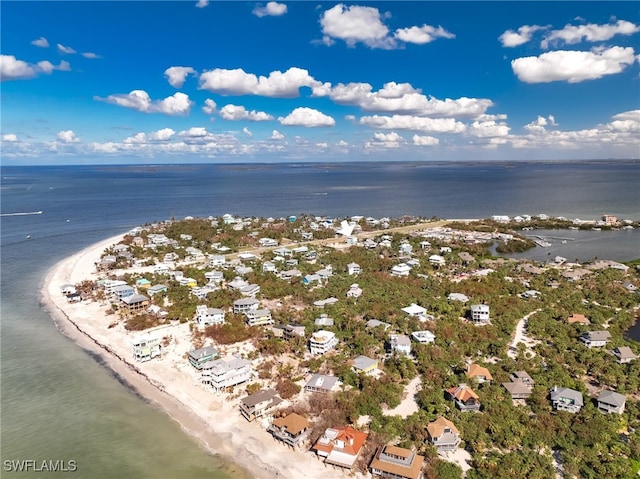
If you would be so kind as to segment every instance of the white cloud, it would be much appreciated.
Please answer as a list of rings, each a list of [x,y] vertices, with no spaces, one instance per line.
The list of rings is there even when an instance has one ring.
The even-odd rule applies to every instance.
[[[178,133],[179,136],[191,138],[198,138],[205,137],[209,134],[206,129],[207,128],[201,127],[192,127],[188,130],[185,130]]]
[[[541,42],[541,47],[547,49],[550,43],[561,42],[568,44],[575,44],[585,40],[591,42],[605,41],[610,39],[616,35],[631,35],[640,31],[640,26],[625,20],[619,20],[614,24],[599,25],[595,24],[588,24],[575,26],[571,25],[566,25],[563,29],[551,31]]]
[[[17,142],[18,140],[17,135],[15,134],[3,134],[2,137],[2,141],[9,142]]]
[[[316,145],[317,147],[325,149],[328,148],[328,144],[325,142],[318,142],[320,143],[316,143]]]
[[[196,72],[192,67],[174,66],[166,69],[164,74],[167,78],[170,85],[176,88],[181,88],[186,80],[187,75],[191,74],[195,76]]]
[[[508,136],[510,129],[505,123],[498,123],[492,120],[488,121],[474,121],[470,126],[468,131],[470,135],[481,138],[499,137]]]
[[[373,148],[397,148],[405,141],[397,132],[392,132],[387,134],[383,133],[375,133],[372,139],[364,143],[364,147],[368,149]]]
[[[443,133],[460,133],[466,130],[466,126],[462,123],[457,121],[452,118],[430,118],[402,115],[384,116],[375,115],[371,116],[365,116],[360,118],[359,123],[375,128],[388,129],[393,129],[417,131]]]
[[[381,15],[378,8],[357,6],[346,6],[343,4],[339,4],[321,14],[320,22],[325,44],[331,44],[333,38],[344,40],[348,46],[353,47],[358,42],[362,42],[371,47],[378,47],[382,48],[384,44],[389,44],[389,40],[387,36],[389,32],[387,26],[383,24]]]
[[[341,147],[345,147],[349,146],[349,143],[344,140],[339,140],[336,144],[336,146]]]
[[[143,144],[147,143],[147,139],[146,134],[141,132],[142,133],[137,133],[123,140],[123,143],[128,144]]]
[[[275,140],[281,140],[285,138],[286,137],[277,130],[273,130],[272,133],[271,137],[268,139]]]
[[[241,120],[258,121],[266,121],[273,120],[274,117],[264,112],[252,110],[253,111],[247,111],[244,106],[240,106],[229,104],[223,107],[219,112],[221,117],[226,120],[235,121]]]
[[[76,135],[72,130],[66,130],[64,131],[59,131],[57,135],[58,140],[59,140],[65,143],[71,143],[78,142],[79,140]]]
[[[48,61],[41,61],[36,64],[32,64],[18,59],[12,55],[0,55],[0,81],[27,79],[36,78],[40,73],[51,74],[53,70],[70,71],[70,66],[68,62],[62,61],[57,66]]]
[[[626,121],[627,120],[634,121],[640,123],[640,110],[634,110],[630,111],[617,114],[612,117],[615,120],[622,120]]]
[[[271,16],[279,16],[284,15],[287,11],[287,5],[273,1],[269,1],[265,6],[256,6],[252,13],[258,17]]]
[[[151,100],[147,92],[143,90],[134,90],[127,94],[114,94],[104,98],[98,97],[94,97],[95,100],[102,101],[146,113],[163,113],[169,115],[188,115],[193,103],[186,94],[179,92],[162,100]]]
[[[545,29],[546,27],[535,25],[531,26],[525,25],[518,28],[517,32],[512,30],[508,30],[503,33],[499,38],[500,41],[503,47],[515,47],[526,43],[530,41],[533,35],[536,31]]]
[[[101,56],[95,53],[91,52],[84,52],[83,51],[82,56],[89,59],[97,59],[102,58]]]
[[[58,52],[62,54],[75,54],[76,52],[73,48],[62,45],[58,43],[57,46]]]
[[[309,75],[307,70],[291,66],[286,72],[275,71],[271,72],[268,77],[247,73],[241,69],[216,69],[204,72],[200,76],[200,88],[213,92],[225,95],[257,95],[269,97],[292,98],[299,96],[299,89],[304,86],[309,87],[316,87],[321,84]]]
[[[253,137],[253,133],[248,129],[250,128],[244,127],[242,130],[243,133],[249,137]]]
[[[332,117],[322,113],[319,111],[311,108],[303,107],[297,107],[290,114],[285,117],[279,117],[278,120],[282,125],[291,126],[318,127],[326,127],[335,125],[335,121]]]
[[[211,99],[206,99],[205,101],[205,105],[202,109],[203,112],[210,115],[211,114],[215,113],[217,110],[217,105],[215,101]]]
[[[45,37],[41,37],[37,39],[32,41],[31,43],[32,45],[44,48],[48,48],[49,47],[49,43],[47,39]]]
[[[162,141],[166,141],[170,139],[171,137],[175,135],[175,131],[173,129],[169,128],[164,128],[151,133],[150,132],[149,138],[152,140]]]
[[[194,5],[198,8],[203,8],[208,6],[209,4],[209,0],[198,0],[196,4]]]
[[[436,138],[431,136],[424,136],[414,135],[412,138],[413,144],[419,146],[434,146],[439,144],[439,139]]]
[[[607,75],[619,73],[629,65],[633,64],[636,60],[633,48],[629,47],[624,48],[616,46],[608,49],[595,49],[591,51],[567,51],[563,50],[548,52],[536,57],[529,57],[517,58],[511,62],[513,71],[520,80],[527,83],[543,83],[555,81],[566,81],[570,83],[576,83],[588,80],[597,79]]]
[[[455,38],[455,35],[449,32],[440,26],[436,27],[424,24],[421,27],[415,26],[407,28],[397,29],[394,35],[394,37],[406,43],[423,44],[429,43],[438,38],[445,38],[450,39]]]

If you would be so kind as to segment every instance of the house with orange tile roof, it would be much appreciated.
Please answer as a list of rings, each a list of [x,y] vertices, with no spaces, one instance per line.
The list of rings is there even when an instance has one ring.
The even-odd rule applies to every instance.
[[[466,374],[467,377],[474,380],[478,383],[491,382],[493,379],[491,374],[488,369],[475,363],[469,365]]]
[[[457,449],[461,441],[459,431],[452,422],[441,416],[427,425],[427,431],[429,435],[431,443],[436,447],[438,453],[443,453],[453,451]]]
[[[272,434],[274,438],[294,447],[306,436],[309,426],[309,421],[302,416],[295,413],[288,414],[289,415],[275,419],[266,431]]]
[[[318,440],[312,448],[319,456],[324,457],[325,464],[330,464],[350,469],[352,468],[366,440],[368,433],[355,430],[352,426],[349,425],[342,429],[332,428],[328,428]]]
[[[479,398],[475,392],[465,384],[461,382],[457,387],[453,387],[446,390],[448,397],[455,402],[456,407],[462,411],[480,411],[480,403]]]
[[[385,478],[396,479],[423,479],[422,467],[424,463],[424,456],[418,455],[416,451],[407,449],[392,445],[386,445],[379,448],[370,464],[370,469],[372,474]]]
[[[590,322],[588,318],[587,319],[585,315],[582,314],[574,313],[566,319],[566,323],[572,324],[576,323],[588,325]]]

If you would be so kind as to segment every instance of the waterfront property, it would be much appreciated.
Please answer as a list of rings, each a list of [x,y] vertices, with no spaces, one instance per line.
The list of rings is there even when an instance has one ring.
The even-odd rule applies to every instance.
[[[558,411],[566,411],[572,413],[578,413],[584,404],[583,399],[583,395],[578,391],[568,388],[559,388],[555,386],[551,389],[550,397],[553,408]]]
[[[148,361],[160,355],[161,353],[161,338],[150,334],[143,334],[135,337],[132,341],[133,357],[135,361],[142,362]]]
[[[218,356],[218,352],[216,348],[212,346],[205,347],[193,350],[188,353],[188,359],[191,365],[197,369],[200,370],[205,363],[212,361]]]
[[[202,365],[201,369],[202,373],[201,379],[203,383],[210,385],[215,392],[219,392],[223,391],[227,388],[248,381],[251,377],[253,373],[250,361],[236,356],[223,358],[208,362]]]
[[[315,355],[319,355],[324,354],[333,349],[338,344],[338,340],[333,332],[328,331],[324,330],[320,330],[312,335],[309,342],[309,349],[311,354]]]
[[[609,342],[611,338],[611,334],[607,331],[592,331],[581,334],[580,341],[584,343],[588,348],[595,347],[603,347]]]
[[[249,422],[264,416],[270,414],[282,401],[275,389],[267,389],[248,396],[241,400],[239,407],[241,413]]]
[[[454,451],[458,448],[461,442],[460,434],[458,430],[452,422],[441,416],[427,425],[427,432],[428,432],[431,444],[436,447],[438,454]]]
[[[274,420],[267,430],[275,439],[279,440],[292,447],[296,446],[306,437],[310,423],[307,419],[295,413],[291,413],[285,417],[278,418]]]
[[[378,449],[369,466],[372,474],[383,478],[396,479],[423,479],[422,468],[424,464],[424,456],[418,455],[416,451],[399,447],[394,445],[385,445]]]
[[[626,398],[625,396],[613,391],[605,390],[600,393],[597,399],[597,406],[599,411],[603,413],[612,413],[621,414],[625,411]]]
[[[146,296],[139,294],[133,294],[135,295],[128,296],[121,299],[121,302],[123,306],[122,309],[125,313],[131,316],[144,312],[148,307],[150,303],[148,298]]]
[[[457,387],[453,387],[446,390],[447,395],[455,404],[458,409],[464,412],[469,411],[479,411],[481,406],[479,398],[475,392],[465,384],[461,382]]]
[[[368,435],[368,433],[355,430],[352,426],[349,425],[343,428],[327,428],[312,448],[318,455],[325,458],[324,463],[351,469],[360,453]]]

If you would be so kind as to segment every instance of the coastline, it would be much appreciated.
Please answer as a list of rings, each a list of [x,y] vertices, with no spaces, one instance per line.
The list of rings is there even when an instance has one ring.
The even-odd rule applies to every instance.
[[[327,475],[326,466],[309,451],[293,450],[275,440],[256,422],[248,423],[238,411],[239,398],[226,395],[216,395],[201,384],[198,377],[184,357],[184,353],[191,348],[188,323],[166,327],[166,334],[171,338],[170,351],[161,357],[145,363],[136,363],[131,359],[130,340],[136,333],[125,332],[122,326],[109,328],[111,321],[105,313],[106,305],[95,302],[68,303],[62,293],[62,285],[96,277],[94,264],[106,248],[120,241],[124,233],[94,244],[60,261],[47,272],[41,291],[42,305],[49,314],[60,331],[79,346],[95,356],[134,392],[178,422],[183,431],[196,440],[198,444],[211,454],[219,456],[239,468],[225,469],[234,477],[242,478],[269,479],[276,477],[295,479],[299,478],[320,479]],[[331,469],[331,476],[336,478],[363,477],[343,470]]]

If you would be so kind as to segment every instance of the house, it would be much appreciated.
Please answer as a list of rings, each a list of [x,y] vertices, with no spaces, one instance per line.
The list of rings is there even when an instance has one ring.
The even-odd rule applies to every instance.
[[[448,300],[451,301],[458,301],[464,303],[468,302],[469,301],[469,297],[461,293],[450,293],[448,296]]]
[[[250,252],[243,252],[238,254],[238,258],[242,261],[253,261],[258,259],[258,256]]]
[[[276,264],[270,261],[265,261],[262,266],[262,271],[265,272],[276,272]]]
[[[603,347],[609,342],[611,338],[611,334],[607,331],[591,331],[583,333],[579,339],[589,348],[594,347]]]
[[[426,250],[428,251],[431,247],[431,243],[428,241],[423,241],[419,244],[421,248],[421,249]]]
[[[626,346],[622,346],[614,349],[612,352],[618,359],[618,362],[622,364],[629,363],[637,358],[638,356],[634,354],[630,347]]]
[[[214,270],[213,271],[209,271],[204,274],[206,280],[211,284],[217,285],[221,283],[224,279],[224,275],[222,271]]]
[[[132,339],[133,359],[139,362],[144,362],[153,359],[161,354],[161,338],[148,334],[142,334]]]
[[[325,268],[321,269],[316,272],[316,275],[319,276],[321,281],[326,280],[333,275],[333,269],[331,265],[327,265]]]
[[[426,318],[426,308],[420,306],[414,303],[413,302],[410,306],[403,308],[402,307],[402,311],[406,313],[410,316],[412,317],[416,317],[421,319]]]
[[[338,302],[338,299],[334,297],[330,297],[328,298],[323,300],[319,300],[314,302],[314,306],[322,308],[326,305],[330,305],[334,304]]]
[[[421,344],[430,344],[434,342],[436,337],[431,331],[426,330],[422,331],[415,331],[411,333],[411,337],[416,341]]]
[[[168,291],[168,286],[163,284],[158,284],[150,286],[147,289],[147,293],[151,296]]]
[[[539,298],[541,294],[540,291],[534,290],[528,290],[524,292],[519,295],[524,299],[528,299],[530,298],[535,299]]]
[[[329,315],[322,313],[319,318],[314,319],[314,324],[317,326],[329,326],[329,327],[334,325],[334,319],[329,317],[327,316]]]
[[[215,267],[224,266],[226,261],[226,260],[225,256],[221,255],[210,255],[209,258],[209,264],[211,267]]]
[[[392,353],[396,351],[401,354],[408,356],[411,354],[411,343],[409,337],[405,335],[397,334],[391,334],[390,337],[390,348]]]
[[[221,391],[227,388],[247,381],[251,378],[253,371],[249,360],[243,359],[238,356],[230,356],[230,357],[213,360],[203,364],[201,368],[202,374],[201,378],[202,382],[209,385],[217,392]]]
[[[261,247],[277,247],[278,245],[278,241],[274,239],[270,238],[260,238],[258,242]]]
[[[352,426],[347,426],[343,428],[328,428],[318,440],[312,448],[318,455],[325,458],[324,463],[330,464],[351,469],[355,462],[366,440],[368,433],[355,430]]]
[[[67,301],[68,303],[72,303],[81,302],[83,298],[82,297],[80,293],[76,292],[66,295]]]
[[[400,277],[404,277],[408,276],[411,270],[411,267],[405,263],[400,263],[398,264],[393,266],[390,273],[393,276]]]
[[[362,295],[363,291],[359,286],[357,283],[355,283],[351,285],[349,290],[347,291],[346,296],[352,298],[356,299]]]
[[[573,314],[566,319],[566,322],[570,324],[576,324],[574,323],[589,325],[590,321],[582,314],[573,313]]]
[[[386,331],[391,325],[388,323],[380,321],[376,319],[372,319],[367,321],[366,325],[366,329],[371,329],[376,328],[380,326],[381,327]]]
[[[613,391],[605,390],[600,393],[597,399],[597,406],[599,411],[603,413],[613,413],[622,414],[625,408],[626,398],[625,396]]]
[[[278,418],[274,420],[267,430],[275,439],[279,440],[292,447],[295,447],[306,435],[310,425],[307,419],[295,413],[291,413],[285,417]]]
[[[237,275],[241,276],[245,276],[253,272],[253,268],[249,266],[239,265],[237,265],[234,269]]]
[[[269,325],[274,323],[271,313],[269,309],[263,308],[265,309],[248,310],[250,311],[245,312],[246,319],[249,326],[256,326]]]
[[[511,381],[516,382],[521,382],[528,386],[532,388],[535,384],[534,380],[531,377],[526,371],[516,371],[510,375],[510,377]]]
[[[304,390],[307,392],[317,393],[321,393],[325,394],[333,391],[337,389],[340,384],[337,377],[328,375],[314,374],[306,384],[305,383]]]
[[[241,413],[248,421],[252,421],[258,418],[265,416],[272,412],[282,401],[275,389],[267,389],[248,396],[241,400],[239,407]]]
[[[461,382],[457,387],[453,387],[446,390],[446,392],[449,397],[461,411],[480,411],[480,403],[479,398],[475,392],[465,384]]]
[[[259,306],[259,302],[257,299],[249,297],[250,298],[243,298],[236,300],[233,304],[233,312],[236,314],[240,314],[245,313],[252,310],[257,310]]]
[[[196,312],[195,319],[199,326],[203,327],[205,326],[217,324],[223,324],[225,319],[225,314],[223,310],[216,308],[210,308],[205,305],[198,305],[196,308]]]
[[[205,363],[212,361],[218,356],[218,352],[216,348],[212,346],[208,346],[206,347],[193,350],[188,353],[188,359],[191,365],[197,369],[200,370]]]
[[[463,264],[467,264],[471,263],[475,261],[475,259],[470,253],[466,252],[460,252],[459,251],[458,256],[463,263]]]
[[[153,271],[154,273],[159,274],[169,274],[170,270],[169,266],[165,264],[158,264],[154,266]]]
[[[135,294],[135,289],[127,284],[122,285],[118,285],[111,288],[111,292],[112,296],[116,299],[122,299],[126,297],[131,296]]]
[[[578,413],[584,404],[583,399],[583,395],[578,391],[568,388],[559,388],[555,386],[551,389],[550,398],[554,409],[560,411],[566,411],[572,413]]]
[[[411,244],[407,243],[403,243],[399,245],[399,249],[398,252],[400,256],[408,256],[412,254],[413,248]]]
[[[361,269],[360,265],[354,262],[350,262],[352,263],[347,264],[346,269],[348,274],[351,275],[356,275],[360,274],[361,270]]]
[[[231,289],[235,291],[240,291],[242,287],[243,288],[249,285],[249,283],[243,279],[239,277],[236,276],[233,280],[227,283],[227,286]]]
[[[369,467],[373,475],[377,475],[383,478],[398,479],[421,479],[424,477],[422,471],[424,463],[424,456],[418,455],[415,450],[411,450],[392,445],[386,445],[379,448],[372,460]]]
[[[490,382],[493,380],[492,376],[488,370],[488,369],[477,364],[474,363],[469,365],[467,369],[466,376],[470,379],[474,380],[479,383]]]
[[[363,355],[361,355],[354,359],[349,362],[352,367],[352,370],[357,373],[361,373],[370,375],[374,374],[378,368],[378,362],[376,359],[372,359]]]
[[[66,296],[77,293],[77,291],[75,285],[71,284],[63,284],[61,288],[62,294]]]
[[[428,432],[431,444],[435,446],[439,454],[454,451],[458,448],[461,442],[460,433],[452,422],[441,416],[427,425],[427,432]]]
[[[439,255],[433,255],[429,256],[429,263],[437,267],[443,266],[447,263],[446,262],[445,258]]]
[[[321,284],[321,277],[317,274],[308,274],[303,277],[303,284],[307,285],[314,284]]]
[[[532,393],[532,389],[534,385],[534,381],[526,371],[516,371],[510,375],[511,382],[505,383],[501,383],[514,400],[519,399],[528,399]]]
[[[121,302],[123,303],[125,312],[129,315],[134,315],[142,312],[146,310],[150,303],[149,298],[143,295],[139,294],[136,294],[122,298]]]
[[[305,327],[302,325],[290,324],[283,327],[283,337],[288,340],[293,339],[297,337],[305,337],[306,332],[305,331]]]
[[[253,298],[260,290],[260,286],[256,284],[247,284],[247,285],[240,288],[239,287],[239,292],[244,296],[251,297]]]
[[[324,330],[320,330],[312,335],[309,344],[310,354],[324,354],[334,348],[338,344],[338,340],[333,332],[328,331]]]
[[[295,277],[301,277],[302,273],[297,269],[288,269],[290,270],[285,270],[280,272],[279,275],[280,279],[286,280],[290,280]]]
[[[488,305],[484,304],[477,304],[471,306],[470,311],[470,317],[471,321],[477,324],[488,324],[490,321],[490,310]]]

